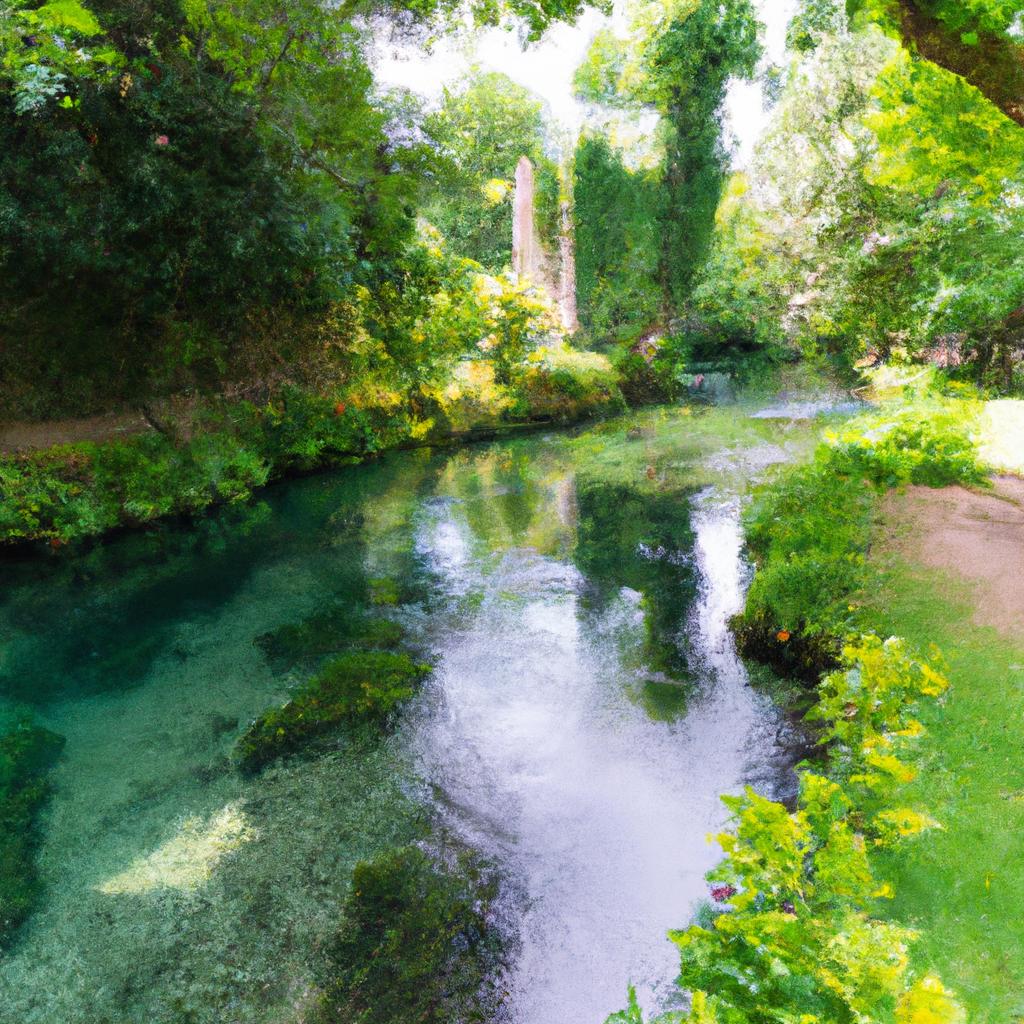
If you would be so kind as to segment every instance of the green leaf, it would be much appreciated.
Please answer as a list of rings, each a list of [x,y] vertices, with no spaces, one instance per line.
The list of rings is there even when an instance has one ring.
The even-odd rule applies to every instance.
[[[82,35],[93,36],[103,32],[100,24],[92,13],[75,0],[54,0],[56,1],[45,5],[36,11],[41,25],[56,29],[69,29]]]

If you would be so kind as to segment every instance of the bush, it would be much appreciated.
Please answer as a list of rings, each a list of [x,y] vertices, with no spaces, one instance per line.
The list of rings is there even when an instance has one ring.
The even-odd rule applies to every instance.
[[[622,392],[627,402],[632,406],[675,402],[686,394],[691,377],[686,376],[684,354],[676,337],[656,340],[656,348],[646,354],[633,349],[621,353],[616,360],[616,370]]]
[[[364,722],[384,725],[402,701],[410,698],[431,669],[428,665],[416,663],[405,653],[361,651],[342,655],[329,661],[282,706],[265,712],[252,723],[236,744],[235,756],[241,770],[248,773],[258,771],[277,758],[300,751],[313,741],[343,726]]]
[[[986,479],[969,432],[978,409],[971,403],[928,401],[858,417],[837,431],[828,431],[810,466],[793,467],[758,492],[745,515],[748,547],[758,565],[743,614],[734,622],[741,651],[807,683],[815,683],[820,673],[834,667],[843,637],[856,628],[857,596],[869,580],[866,559],[881,489],[913,483],[940,486],[951,483],[978,484]]]
[[[879,486],[892,487],[913,483],[936,487],[955,483],[968,484],[984,483],[987,477],[984,468],[979,462],[971,432],[981,409],[976,403],[964,401],[916,403],[853,421],[844,429],[826,434],[826,440],[832,450],[831,462],[836,472],[861,475]]]
[[[65,738],[20,719],[11,729],[0,736],[0,942],[6,940],[27,919],[40,895],[41,885],[35,866],[35,852],[38,839],[37,820],[50,792],[47,774],[63,748]]]
[[[346,905],[344,925],[330,954],[334,975],[313,1017],[314,1024],[466,1024],[491,1020],[499,998],[493,984],[500,964],[500,940],[488,918],[489,905],[496,895],[496,886],[482,877],[479,867],[464,856],[453,869],[437,865],[418,847],[405,847],[356,865]]]
[[[913,971],[907,950],[916,936],[911,929],[873,917],[875,901],[892,895],[889,887],[875,878],[871,854],[938,827],[926,813],[897,805],[900,786],[914,776],[904,752],[923,730],[915,717],[920,701],[938,697],[948,684],[932,665],[913,656],[902,641],[866,635],[845,647],[841,670],[825,679],[812,717],[824,723],[822,742],[830,745],[830,777],[804,771],[795,810],[747,790],[742,796],[723,798],[733,815],[733,829],[718,836],[726,859],[708,875],[712,898],[720,908],[686,930],[670,933],[680,952],[679,985],[692,993],[692,1012],[678,1020],[694,1024],[774,1024],[781,1021],[868,1021],[901,1024],[927,1020],[936,1024],[957,1024],[962,1012],[937,977]],[[630,1009],[610,1019],[609,1024],[643,1024],[642,1015],[632,994]]]
[[[563,346],[537,348],[513,374],[512,384],[523,413],[534,419],[548,418],[565,422],[599,414],[625,411],[625,403],[617,385],[615,374],[607,358],[593,353],[575,351]]]

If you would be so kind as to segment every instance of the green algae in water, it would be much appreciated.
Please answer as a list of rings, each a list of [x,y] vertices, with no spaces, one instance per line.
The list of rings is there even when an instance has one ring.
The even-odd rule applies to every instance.
[[[366,648],[393,649],[401,643],[406,632],[401,625],[390,620],[368,616],[363,609],[347,604],[335,604],[296,623],[286,624],[257,637],[255,643],[263,652],[274,669],[281,672],[298,664],[309,664],[327,655],[339,652],[346,646],[355,645]]]
[[[647,679],[637,685],[635,692],[637,702],[654,721],[673,722],[683,717],[687,710],[690,695],[687,687],[677,682]]]
[[[467,1024],[491,1020],[503,997],[496,984],[501,966],[503,943],[495,925],[489,920],[490,907],[498,895],[498,883],[474,856],[464,851],[450,864],[440,863],[418,847],[410,846],[386,852],[355,867],[342,928],[329,953],[331,977],[309,1024],[398,1024],[409,1020],[427,1024]]]
[[[235,756],[243,772],[256,772],[277,758],[298,752],[343,725],[356,725],[360,723],[383,724],[401,703],[409,699],[430,670],[430,666],[416,663],[405,653],[362,651],[342,655],[327,662],[317,675],[301,686],[287,703],[260,715],[239,739],[235,749]]]
[[[42,887],[35,861],[38,842],[38,819],[50,793],[49,771],[64,747],[64,737],[33,724],[29,716],[18,716],[0,735],[0,943],[7,941],[31,913],[40,897]]]

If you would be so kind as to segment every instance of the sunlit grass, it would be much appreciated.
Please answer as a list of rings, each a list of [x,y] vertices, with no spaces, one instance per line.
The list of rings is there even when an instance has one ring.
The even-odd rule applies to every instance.
[[[96,887],[99,892],[108,895],[141,894],[166,889],[188,892],[197,890],[210,879],[216,866],[224,857],[255,837],[257,833],[249,824],[239,802],[232,802],[209,818],[189,817],[182,822],[175,836],[146,856],[138,858],[125,870]]]
[[[898,560],[885,566],[884,586],[874,597],[871,609],[886,632],[902,635],[925,649],[934,642],[947,660],[951,689],[943,704],[926,708],[921,715],[929,733],[922,742],[919,774],[906,793],[908,805],[926,809],[944,828],[883,858],[882,864],[896,894],[886,910],[895,919],[922,931],[914,953],[922,969],[935,969],[958,993],[973,1024],[1012,1024],[1024,1018],[1024,860],[1020,854],[1020,838],[1024,833],[1024,638],[1014,641],[992,630],[972,626],[972,593],[967,585],[944,574],[924,571]]]

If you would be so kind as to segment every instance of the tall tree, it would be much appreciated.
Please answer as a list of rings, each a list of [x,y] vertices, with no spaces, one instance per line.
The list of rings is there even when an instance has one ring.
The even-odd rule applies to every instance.
[[[541,236],[551,241],[557,231],[559,185],[556,164],[548,154],[547,127],[542,99],[503,74],[475,72],[444,91],[441,108],[425,120],[425,131],[439,154],[435,177],[425,193],[424,215],[437,226],[453,249],[493,270],[501,270],[511,259],[511,212],[512,180],[519,157],[527,156],[534,165],[538,188],[537,221]]]
[[[1024,17],[1024,4],[1017,0],[849,0],[850,11],[858,16],[877,21],[898,34],[908,47],[926,59],[962,77],[978,89],[1009,118],[1024,126],[1024,39],[1020,36]]]

